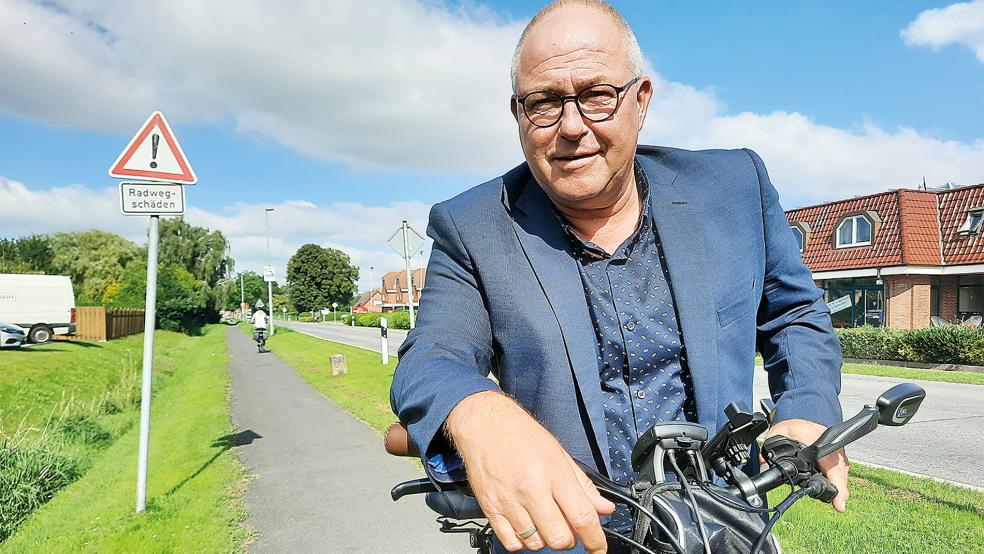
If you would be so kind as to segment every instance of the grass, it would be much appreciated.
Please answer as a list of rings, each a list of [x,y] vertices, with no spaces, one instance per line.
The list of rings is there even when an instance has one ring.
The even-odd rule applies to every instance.
[[[777,525],[775,532],[786,553],[873,553],[984,552],[984,494],[894,472],[852,464],[850,485],[851,491],[847,514],[838,514],[828,505],[809,499],[800,500]],[[328,397],[381,432],[395,419],[388,405],[389,389],[396,360],[383,367],[378,353],[343,345],[278,328],[277,334],[268,341],[270,348],[296,370],[303,378]],[[329,357],[334,354],[345,354],[350,372],[345,376],[331,377]],[[769,501],[775,506],[786,495],[788,488],[773,491]]]
[[[250,535],[242,523],[246,515],[238,495],[246,480],[245,471],[227,450],[238,440],[231,430],[227,392],[229,384],[224,326],[211,326],[198,338],[159,331],[155,351],[155,394],[152,406],[148,498],[147,512],[134,515],[139,414],[135,406],[95,418],[97,424],[107,417],[127,420],[122,433],[90,453],[85,474],[28,517],[11,538],[0,546],[1,552],[243,552]],[[78,396],[96,391],[69,364],[90,368],[96,381],[103,383],[110,377],[99,372],[103,364],[122,367],[109,353],[129,352],[138,361],[140,337],[102,344],[98,350],[70,350],[73,345],[55,345],[51,357],[66,356],[57,358],[58,365],[49,365],[50,377]],[[22,385],[31,384],[48,392],[33,394],[33,398],[57,399],[33,362],[23,364],[21,373],[30,373],[33,378],[16,380]],[[72,433],[88,433],[98,442],[107,440],[88,424],[65,418]],[[44,412],[42,406],[31,412]]]
[[[984,385],[984,373],[957,371],[947,371],[868,364],[844,363],[842,367],[842,373],[876,376],[907,380],[913,379],[964,384]],[[756,366],[762,366],[763,360],[760,356],[756,356],[755,361]]]

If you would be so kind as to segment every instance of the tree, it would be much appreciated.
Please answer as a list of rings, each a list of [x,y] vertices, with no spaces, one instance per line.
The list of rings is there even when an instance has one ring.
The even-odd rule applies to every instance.
[[[50,265],[51,273],[70,276],[75,291],[77,303],[82,305],[102,303],[107,287],[121,278],[124,269],[134,260],[145,256],[145,250],[128,240],[112,233],[98,230],[56,233],[49,236],[53,255]]]
[[[234,260],[227,255],[229,243],[220,231],[212,231],[203,227],[192,226],[182,218],[162,219],[160,223],[159,264],[176,264],[182,266],[198,280],[202,281],[212,288],[233,269]]]
[[[44,235],[35,234],[17,239],[0,239],[0,272],[13,273],[50,273],[52,260],[54,256],[50,237]]]
[[[247,271],[241,272],[243,282],[244,298],[246,303],[250,305],[254,305],[258,299],[262,299],[265,305],[268,300],[268,292],[267,283],[263,280],[262,276],[252,271]],[[239,275],[228,281],[228,286],[222,285],[226,292],[223,296],[222,302],[217,303],[216,306],[222,309],[233,310],[237,309],[239,306],[241,295]],[[281,288],[276,282],[273,282],[273,292],[275,297],[283,292]]]
[[[157,292],[157,326],[162,329],[195,332],[206,320],[206,286],[182,266],[173,264],[159,264]],[[111,307],[145,308],[146,280],[147,266],[145,261],[139,260],[128,265],[120,279],[117,293],[106,303]]]
[[[357,267],[351,265],[349,256],[340,250],[329,248],[323,248],[315,244],[305,244],[297,250],[288,263],[287,278],[290,288],[291,303],[300,311],[309,311],[327,307],[335,301],[341,306],[351,302],[355,292],[359,271]]]

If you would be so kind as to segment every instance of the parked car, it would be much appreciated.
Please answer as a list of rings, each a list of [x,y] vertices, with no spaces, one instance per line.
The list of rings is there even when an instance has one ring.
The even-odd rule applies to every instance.
[[[25,331],[28,341],[34,343],[44,343],[50,341],[57,334],[74,334],[76,328],[75,317],[75,300],[71,282],[69,276],[13,274],[0,274],[0,321],[9,322]]]
[[[0,322],[0,349],[5,348],[16,348],[22,346],[27,339],[25,333],[21,328],[9,323]]]

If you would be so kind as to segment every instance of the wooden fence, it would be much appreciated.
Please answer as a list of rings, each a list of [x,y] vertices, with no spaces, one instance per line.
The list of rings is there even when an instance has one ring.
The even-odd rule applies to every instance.
[[[75,338],[85,340],[105,341],[142,332],[144,325],[144,309],[108,309],[98,306],[96,307],[76,307],[76,331]]]

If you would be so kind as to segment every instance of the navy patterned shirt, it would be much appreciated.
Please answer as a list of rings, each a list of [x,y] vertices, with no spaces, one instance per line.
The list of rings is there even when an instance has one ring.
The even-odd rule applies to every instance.
[[[643,171],[636,164],[635,175],[643,205],[636,231],[611,254],[591,242],[580,239],[558,212],[558,216],[572,243],[597,337],[599,369],[611,464],[611,479],[626,485],[638,477],[631,467],[631,452],[639,436],[653,425],[661,422],[697,420],[692,386],[662,246],[655,228],[649,198],[649,186]],[[611,530],[628,531],[632,526],[628,510],[623,504],[607,525]]]

